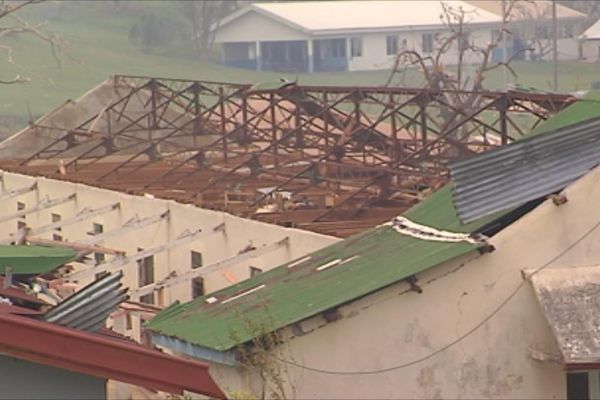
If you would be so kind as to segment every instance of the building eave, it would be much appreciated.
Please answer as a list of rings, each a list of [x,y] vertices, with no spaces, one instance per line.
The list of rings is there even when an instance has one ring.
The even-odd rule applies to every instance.
[[[115,380],[174,394],[182,394],[185,390],[217,398],[225,398],[224,394],[209,374],[207,365],[203,363],[172,357],[157,351],[127,341],[67,328],[25,317],[7,314],[0,314],[0,352],[21,359],[89,375]]]

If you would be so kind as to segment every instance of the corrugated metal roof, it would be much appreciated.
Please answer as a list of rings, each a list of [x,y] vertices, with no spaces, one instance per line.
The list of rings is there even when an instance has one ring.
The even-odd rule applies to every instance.
[[[39,275],[47,273],[55,269],[74,258],[76,254],[73,250],[66,248],[62,248],[46,246],[16,246],[0,245],[0,275],[4,275],[6,267],[10,266],[13,270],[13,275]]]
[[[165,336],[176,337],[190,343],[216,350],[227,350],[252,339],[256,332],[248,328],[248,321],[259,329],[278,329],[368,294],[446,261],[476,250],[479,245],[466,242],[440,242],[423,240],[398,233],[390,226],[381,226],[365,233],[351,237],[315,253],[301,262],[292,262],[248,280],[185,304],[175,304],[156,316],[147,326],[149,330]],[[469,234],[490,221],[482,220],[470,225],[463,225],[457,220],[448,187],[439,191],[403,215],[410,220],[436,228]]]
[[[600,327],[598,323],[600,319],[600,271],[598,267],[580,267],[576,268],[552,268],[541,271],[532,277],[533,287],[544,314],[555,336],[565,364],[592,363],[600,363],[600,343],[598,339],[600,335]]]
[[[600,162],[600,118],[556,130],[552,132],[517,142],[496,150],[461,161],[450,164],[451,176],[456,185],[453,191],[454,203],[462,220],[467,223],[488,215],[517,206],[559,190],[585,174]]]
[[[313,1],[269,3],[255,3],[227,17],[216,26],[216,30],[250,11],[255,11],[268,16],[304,32],[315,34],[324,34],[334,32],[353,31],[418,29],[420,27],[443,26],[440,16],[444,13],[441,1],[422,0],[395,0],[391,1]],[[459,0],[448,0],[443,3],[454,9],[463,8],[469,15],[469,23],[500,23],[503,19],[493,13]]]
[[[95,281],[72,295],[45,314],[43,319],[48,322],[76,329],[91,331],[96,331],[103,327],[104,323],[108,317],[116,308],[120,303],[127,299],[126,290],[121,288],[122,284],[120,280],[124,274],[120,271],[115,274],[110,274],[100,279]]]

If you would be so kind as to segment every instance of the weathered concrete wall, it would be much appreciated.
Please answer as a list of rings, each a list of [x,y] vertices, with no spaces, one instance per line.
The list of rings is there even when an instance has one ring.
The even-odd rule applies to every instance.
[[[600,60],[600,40],[584,40],[582,43],[582,57],[584,61],[593,62]]]
[[[139,248],[150,249],[173,241],[186,231],[204,230],[209,231],[221,223],[225,224],[225,233],[218,233],[155,255],[155,281],[161,280],[175,270],[178,274],[191,270],[191,250],[201,252],[205,266],[220,260],[235,256],[251,242],[257,249],[288,237],[290,243],[266,254],[205,276],[205,290],[211,292],[250,277],[250,266],[266,270],[335,242],[339,239],[306,231],[240,218],[226,213],[202,209],[191,205],[185,205],[172,201],[130,195],[74,183],[4,172],[1,185],[4,192],[38,183],[38,189],[11,199],[0,201],[0,217],[13,214],[17,211],[17,202],[25,203],[28,209],[44,198],[61,198],[76,192],[76,200],[28,215],[24,219],[29,227],[34,228],[52,223],[52,213],[60,215],[63,220],[74,216],[86,208],[93,209],[120,202],[120,209],[64,227],[59,231],[49,232],[38,237],[50,239],[54,233],[61,235],[66,241],[88,240],[93,223],[102,224],[105,232],[118,229],[128,221],[136,216],[143,218],[170,211],[169,219],[134,231],[107,239],[102,245],[125,251],[128,255],[135,254]],[[167,306],[176,300],[187,301],[191,300],[191,281],[166,288],[161,295],[155,296],[158,305]],[[139,288],[137,264],[131,263],[124,268],[124,285],[132,289]],[[17,218],[0,223],[1,238],[17,231]],[[138,323],[135,323],[133,331],[137,337]]]
[[[350,59],[349,70],[361,70],[388,69],[393,67],[396,55],[390,55],[386,54],[386,36],[397,36],[398,40],[398,53],[407,50],[413,50],[425,56],[432,54],[428,53],[424,53],[422,46],[422,34],[441,34],[445,31],[441,29],[435,30],[415,30],[400,32],[391,32],[373,33],[361,35],[356,35],[356,37],[362,37],[363,43],[363,55],[360,57],[354,57]],[[474,28],[468,28],[471,33],[471,41],[476,45],[480,47],[485,47],[491,41],[491,28],[472,27]],[[449,65],[457,64],[458,60],[458,50],[455,46],[446,53],[442,59],[443,63]],[[467,63],[473,63],[479,61],[479,56],[471,55],[464,61]],[[434,49],[439,47],[439,43],[434,40]]]
[[[559,355],[556,342],[536,300],[530,282],[524,282],[521,272],[546,266],[565,268],[600,264],[600,228],[588,233],[600,220],[600,168],[591,173],[564,191],[569,202],[559,207],[548,201],[492,238],[496,251],[485,255],[471,254],[418,275],[423,294],[413,293],[405,283],[398,284],[340,308],[342,318],[330,324],[318,317],[302,322],[283,350],[284,356],[302,365],[333,371],[369,371],[402,365],[421,359],[448,346],[446,350],[415,364],[381,373],[340,375],[320,373],[282,364],[278,367],[289,384],[290,397],[305,398],[525,398],[550,399],[566,397],[566,377],[561,365],[538,361],[529,356],[531,349],[555,356]],[[225,387],[241,390],[244,380],[235,370],[219,367],[212,371]],[[254,380],[253,392],[260,393],[262,384]],[[505,306],[498,308],[523,283],[521,287]],[[494,315],[474,331],[489,315]],[[458,338],[463,336],[464,340],[451,344]],[[305,333],[298,335],[298,328]]]
[[[106,399],[106,380],[61,369],[51,367],[18,359],[0,354],[0,384],[1,392],[0,397],[4,399],[86,399]]]

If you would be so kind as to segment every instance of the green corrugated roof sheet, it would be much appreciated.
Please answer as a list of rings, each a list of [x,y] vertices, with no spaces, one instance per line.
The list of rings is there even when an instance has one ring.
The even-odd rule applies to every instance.
[[[284,265],[256,277],[185,304],[176,303],[164,310],[148,323],[147,328],[154,332],[208,348],[224,351],[250,340],[263,331],[277,329],[361,297],[432,267],[475,250],[477,246],[466,242],[450,243],[426,241],[399,234],[389,226],[381,226],[344,240],[312,254],[310,260],[291,268]],[[451,192],[451,183],[406,212],[404,216],[418,223],[453,232],[471,233],[506,213],[499,213],[466,225],[460,223],[452,201]],[[576,103],[539,126],[534,133],[538,134],[552,130],[559,126],[578,122],[600,115],[600,103],[593,101]],[[350,261],[319,272],[315,269],[335,259],[347,259],[358,256]],[[261,286],[266,285],[261,289],[225,304],[220,301]],[[204,301],[209,297],[214,297],[218,300],[211,304]],[[590,94],[588,99],[595,100],[595,94]]]
[[[13,270],[13,274],[20,275],[39,275],[47,273],[55,269],[74,258],[76,254],[73,250],[66,248],[61,248],[45,246],[4,246],[0,245],[0,275],[4,275],[6,266],[10,266]]]
[[[370,293],[443,262],[474,250],[478,246],[467,242],[453,243],[425,241],[399,234],[391,226],[381,226],[337,243],[312,254],[310,260],[292,268],[285,265],[225,289],[183,305],[177,304],[160,313],[148,324],[147,328],[160,334],[176,337],[191,343],[218,350],[228,350],[253,338],[255,329],[248,326],[250,320],[253,327],[276,329],[301,320]],[[449,188],[444,188],[407,212],[405,216],[417,222],[468,233],[483,225],[486,221],[461,226],[451,201]],[[225,304],[220,301],[264,284],[265,288]],[[319,272],[315,269],[335,259],[345,260],[355,256],[359,256],[350,261]],[[206,297],[214,297],[220,300],[212,304],[205,303]]]
[[[538,126],[529,133],[526,137],[538,135],[567,126],[585,121],[591,119],[600,117],[600,91],[590,91],[581,99],[580,99],[575,103]]]

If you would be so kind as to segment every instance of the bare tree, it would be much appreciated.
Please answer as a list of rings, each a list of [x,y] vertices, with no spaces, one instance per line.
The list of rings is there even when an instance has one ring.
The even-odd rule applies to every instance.
[[[447,106],[440,108],[441,126],[447,131],[452,130],[454,125],[459,123],[460,119],[478,109],[483,101],[481,95],[486,77],[490,72],[504,67],[516,78],[516,74],[510,65],[520,52],[515,53],[505,61],[494,61],[494,50],[500,48],[503,36],[512,34],[507,27],[513,8],[518,0],[508,0],[504,21],[493,38],[484,46],[476,45],[468,25],[472,17],[472,13],[461,8],[454,8],[442,2],[443,12],[441,16],[445,29],[437,34],[435,40],[435,47],[431,53],[427,55],[412,49],[403,50],[397,55],[386,85],[395,85],[398,78],[402,79],[407,68],[417,68],[423,78],[425,88],[439,92]],[[459,129],[452,136],[456,137],[462,135]]]
[[[197,54],[202,57],[209,53],[212,46],[214,37],[212,28],[223,18],[241,6],[244,2],[236,0],[199,0],[191,1],[188,0],[180,2],[183,15],[191,22],[193,39]]]
[[[531,58],[537,60],[544,59],[545,56],[551,53],[553,41],[552,27],[550,23],[552,16],[552,8],[551,4],[531,1],[520,1],[515,3],[511,13],[512,17],[516,22],[515,34],[522,40],[527,48],[531,49]]]
[[[33,0],[11,1],[2,0],[0,3],[0,20],[3,24],[0,27],[0,40],[13,36],[20,35],[32,35],[48,44],[51,52],[59,67],[61,66],[60,58],[57,53],[67,48],[68,43],[58,35],[44,29],[47,24],[47,21],[35,24],[32,24],[17,15],[17,11],[21,10],[32,5],[41,3],[45,0]],[[0,52],[4,53],[7,62],[16,66],[20,67],[13,57],[13,50],[11,46],[6,44],[0,44]],[[0,84],[10,84],[28,82],[30,78],[18,75],[9,79],[0,80]]]

